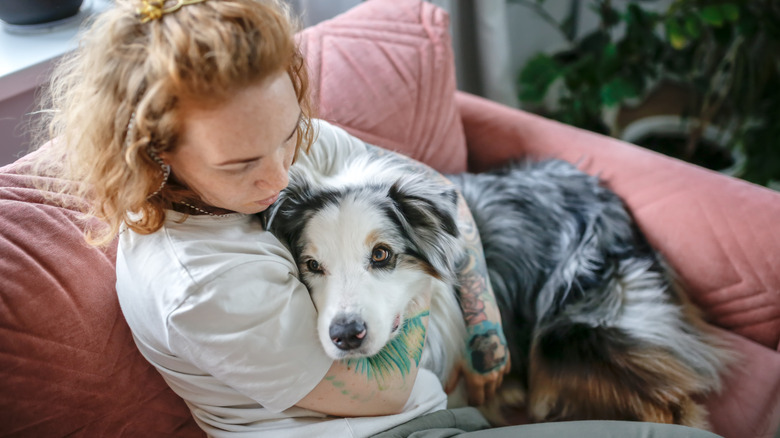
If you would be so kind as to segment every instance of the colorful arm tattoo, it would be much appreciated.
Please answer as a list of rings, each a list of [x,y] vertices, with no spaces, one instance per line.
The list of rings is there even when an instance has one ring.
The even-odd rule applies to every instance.
[[[458,265],[459,292],[461,307],[463,311],[467,329],[467,362],[471,369],[481,374],[485,374],[505,365],[508,358],[508,351],[506,341],[501,324],[501,319],[493,291],[488,279],[487,269],[482,248],[480,236],[468,207],[462,197],[459,198],[459,225],[465,244],[465,255]]]
[[[467,329],[466,350],[467,362],[472,371],[482,374],[486,374],[505,365],[508,358],[508,350],[501,324],[501,318],[492,288],[488,279],[487,269],[479,233],[469,209],[462,196],[458,193],[458,226],[465,243],[465,255],[456,267],[459,284],[458,293]],[[425,173],[433,177],[443,178],[443,176],[426,165],[401,156],[407,160],[410,170]],[[369,152],[378,156],[389,152],[367,144]]]

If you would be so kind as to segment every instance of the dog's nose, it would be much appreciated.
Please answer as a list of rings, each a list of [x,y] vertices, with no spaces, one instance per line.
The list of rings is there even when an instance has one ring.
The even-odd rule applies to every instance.
[[[361,318],[354,315],[341,316],[333,320],[329,329],[329,334],[332,341],[340,350],[351,350],[360,347],[367,333],[367,329],[365,323]]]

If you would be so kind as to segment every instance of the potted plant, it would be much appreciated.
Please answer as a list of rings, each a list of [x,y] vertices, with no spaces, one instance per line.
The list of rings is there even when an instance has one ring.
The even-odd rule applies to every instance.
[[[568,12],[562,21],[558,21],[548,14],[544,6],[544,0],[514,0],[533,10],[561,34],[568,46],[565,50],[550,54],[540,53],[531,58],[522,70],[519,79],[520,100],[529,108],[566,123],[603,133],[613,133],[614,127],[604,117],[605,110],[614,109],[627,100],[640,98],[651,85],[658,79],[664,42],[656,32],[659,15],[631,2],[622,11],[613,7],[610,1],[591,1],[587,4],[598,14],[599,24],[595,29],[579,37],[580,1],[572,0]]]
[[[607,0],[592,0],[589,4],[599,17],[599,27],[577,39],[571,31],[577,11],[574,7],[563,21],[557,22],[544,12],[543,0],[515,0],[533,9],[567,38],[570,47],[557,53],[537,55],[528,62],[520,74],[520,100],[550,117],[588,129],[602,124],[600,131],[620,136],[622,126],[604,119],[605,108],[629,108],[632,101],[649,102],[660,88],[670,86],[680,92],[665,101],[679,104],[664,118],[645,123],[644,129],[665,124],[663,129],[628,140],[707,166],[706,158],[713,157],[731,172],[751,181],[766,185],[780,179],[780,134],[777,122],[780,118],[780,23],[780,4],[771,0],[749,0],[717,3],[703,0],[675,0],[663,7],[657,2],[630,2],[620,9]],[[723,164],[724,156],[712,143],[726,144],[732,164]],[[684,138],[674,139],[671,125],[676,125]],[[669,125],[669,116],[677,116],[677,121]],[[545,99],[554,105],[542,105]]]
[[[706,130],[713,125],[727,133],[729,147],[744,157],[744,163],[738,174],[743,178],[767,186],[774,180],[780,180],[780,139],[776,121],[780,119],[780,63],[776,55],[780,52],[780,4],[771,0],[745,0],[738,2],[714,4],[700,0],[679,0],[672,3],[664,16],[667,38],[672,49],[664,67],[668,75],[686,84],[692,92],[686,115],[694,121],[691,125],[684,154],[687,158],[695,153]]]

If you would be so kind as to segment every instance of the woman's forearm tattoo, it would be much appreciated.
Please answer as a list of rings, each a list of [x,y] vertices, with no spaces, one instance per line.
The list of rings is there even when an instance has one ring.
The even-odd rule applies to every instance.
[[[464,243],[464,256],[456,264],[459,300],[463,313],[467,331],[466,347],[467,353],[467,361],[472,370],[482,374],[487,373],[504,365],[508,358],[508,351],[506,347],[506,341],[501,324],[501,319],[493,291],[488,279],[488,273],[483,252],[480,235],[469,209],[463,197],[458,193],[458,227]],[[403,156],[398,157],[408,162],[409,171],[421,172],[434,178],[439,178],[451,183],[440,174],[424,164],[416,162]],[[369,153],[379,156],[385,155],[390,152],[367,144]]]

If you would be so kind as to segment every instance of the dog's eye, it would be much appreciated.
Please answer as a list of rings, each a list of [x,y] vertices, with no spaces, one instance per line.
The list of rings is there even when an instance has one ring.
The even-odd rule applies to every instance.
[[[377,247],[373,249],[371,259],[372,264],[375,266],[381,267],[385,265],[390,261],[391,255],[390,250],[384,247]]]
[[[313,273],[322,273],[322,268],[317,261],[313,259],[310,259],[306,261],[306,266],[309,271]]]

